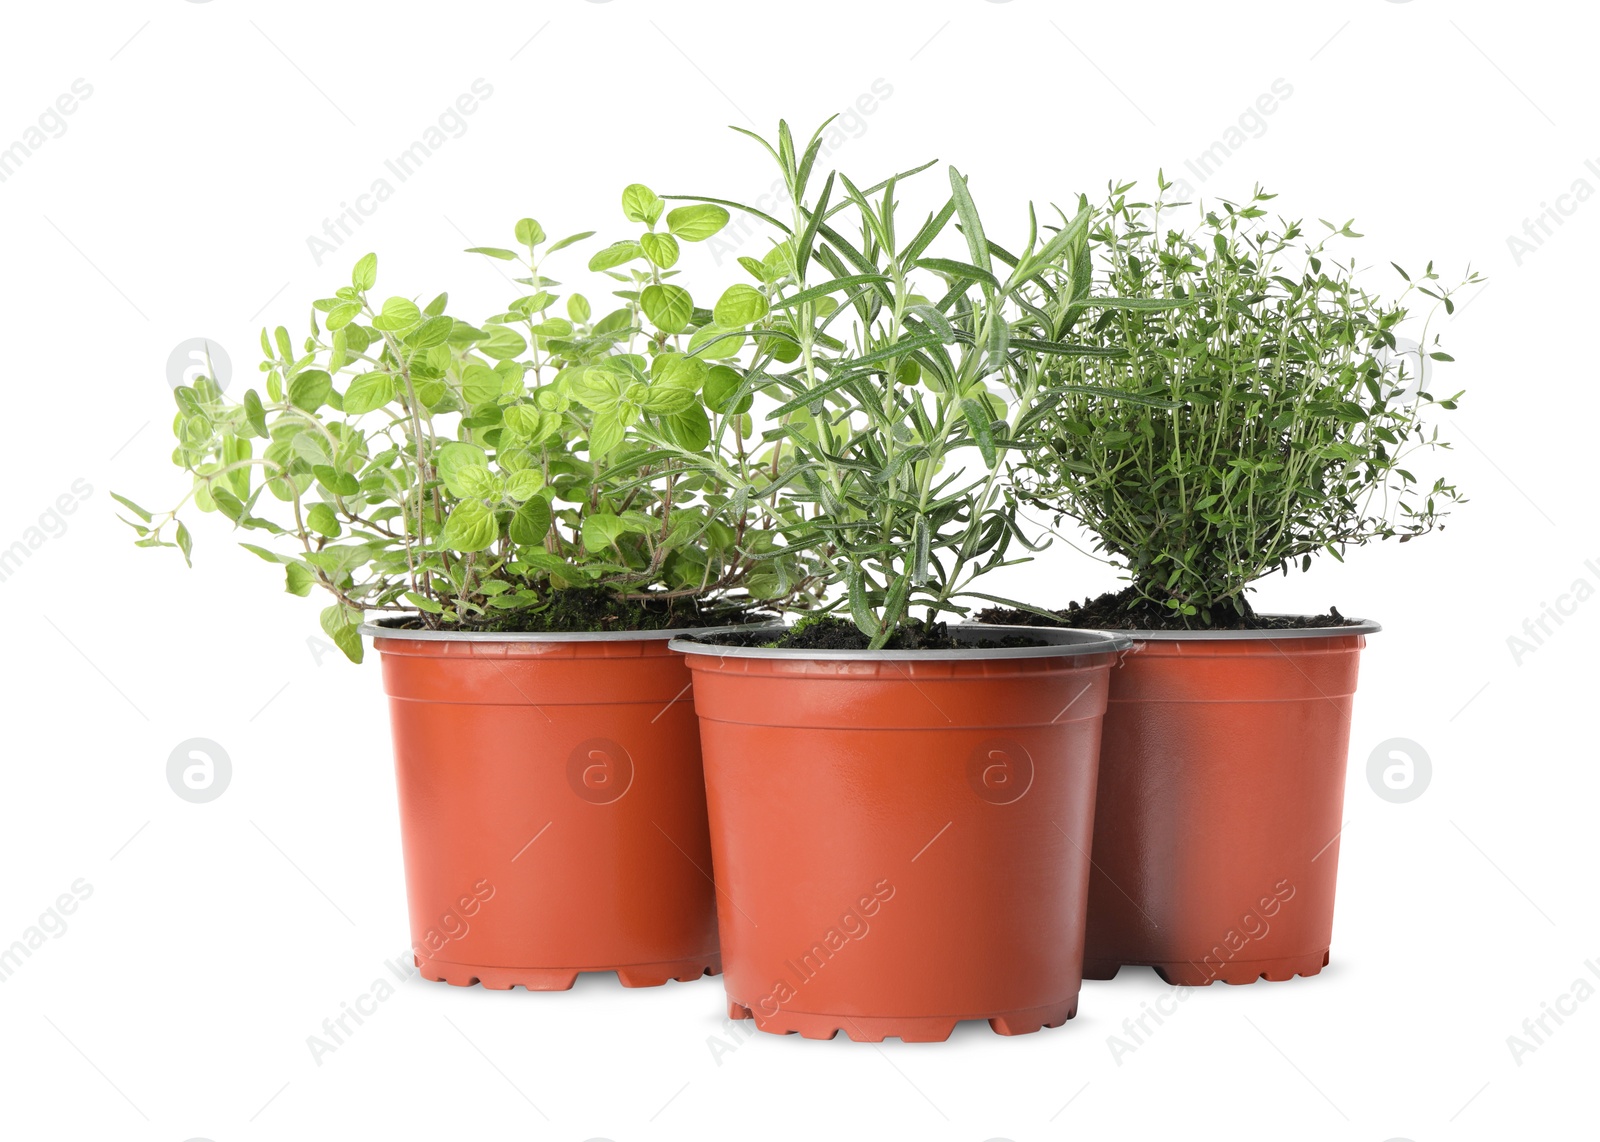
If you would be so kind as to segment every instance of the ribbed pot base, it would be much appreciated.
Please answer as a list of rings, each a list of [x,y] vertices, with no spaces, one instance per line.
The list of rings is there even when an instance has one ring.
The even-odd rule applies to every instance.
[[[481,985],[487,989],[505,990],[521,985],[530,991],[562,991],[572,989],[580,972],[615,972],[624,987],[634,988],[660,986],[672,980],[691,982],[705,975],[721,975],[721,956],[714,954],[688,959],[644,964],[551,968],[470,965],[416,958],[417,966],[423,978],[456,986]]]
[[[1178,986],[1204,986],[1218,980],[1233,985],[1251,984],[1261,979],[1272,981],[1286,981],[1297,976],[1315,976],[1329,963],[1329,952],[1325,950],[1307,955],[1267,959],[1231,961],[1218,964],[1204,962],[1122,963],[1115,961],[1085,961],[1084,978],[1090,980],[1108,980],[1114,978],[1122,966],[1149,966],[1166,982]]]
[[[996,1033],[1007,1036],[1025,1034],[1060,1026],[1077,1014],[1077,996],[1070,1001],[1006,1013],[927,1017],[876,1017],[796,1012],[781,1007],[772,1017],[759,1016],[750,1008],[734,1002],[729,1003],[729,1017],[733,1019],[754,1019],[760,1031],[778,1034],[798,1034],[807,1039],[830,1040],[842,1031],[854,1042],[880,1042],[895,1036],[905,1042],[942,1042],[947,1040],[958,1022],[970,1019],[985,1019]]]

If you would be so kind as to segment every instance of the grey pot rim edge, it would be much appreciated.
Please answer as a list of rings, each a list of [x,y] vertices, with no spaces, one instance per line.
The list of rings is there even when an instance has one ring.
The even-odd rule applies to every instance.
[[[744,647],[715,647],[691,641],[692,636],[736,631],[778,629],[782,624],[770,622],[729,626],[676,628],[642,631],[570,632],[481,632],[394,628],[381,621],[361,623],[357,632],[366,637],[419,641],[470,642],[583,642],[670,641],[681,652],[743,657],[848,660],[876,659],[922,661],[949,659],[1054,657],[1070,653],[1120,652],[1143,641],[1225,641],[1315,639],[1379,632],[1384,628],[1374,620],[1352,619],[1342,626],[1261,630],[1102,630],[1095,628],[1013,626],[997,624],[955,624],[954,630],[973,628],[1040,637],[1052,632],[1083,636],[1045,647],[979,648],[939,651],[829,651]],[[1075,644],[1110,642],[1093,649],[1070,649]],[[1262,618],[1297,617],[1272,614]]]
[[[898,661],[915,662],[1055,658],[1118,653],[1131,649],[1134,640],[1123,632],[966,623],[950,625],[952,635],[1013,635],[1045,639],[1050,645],[1027,647],[974,647],[942,650],[835,650],[723,646],[676,637],[669,645],[673,649],[689,655],[799,661]],[[761,627],[715,628],[694,632],[701,635],[727,633],[736,630],[766,629],[779,630],[781,624],[767,624]]]
[[[1373,619],[1348,618],[1343,625],[1323,627],[1301,627],[1270,629],[1206,630],[1118,630],[1112,633],[1125,634],[1136,642],[1171,641],[1287,641],[1373,634],[1382,631],[1382,625]],[[1303,616],[1272,613],[1258,615],[1264,619],[1298,618]]]
[[[774,628],[776,624],[768,622],[736,626],[667,628],[651,630],[583,632],[496,632],[400,628],[384,625],[385,620],[361,623],[357,632],[365,637],[430,642],[519,643],[548,643],[654,641],[672,640],[713,630],[757,630]]]

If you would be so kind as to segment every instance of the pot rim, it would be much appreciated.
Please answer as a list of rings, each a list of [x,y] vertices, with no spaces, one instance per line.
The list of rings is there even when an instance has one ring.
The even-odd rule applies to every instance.
[[[1029,647],[979,647],[937,650],[841,650],[720,646],[675,636],[669,647],[682,653],[706,656],[786,660],[841,661],[904,661],[913,662],[1053,658],[1127,651],[1135,640],[1123,632],[1068,628],[1043,628],[995,624],[963,623],[948,627],[953,637],[1001,634],[1043,639],[1052,645]],[[744,630],[782,630],[782,624],[760,624],[751,626],[710,628],[696,632],[703,635],[727,633]]]
[[[1271,629],[1215,630],[1121,630],[1114,632],[1128,635],[1133,641],[1208,641],[1285,640],[1326,638],[1377,633],[1384,628],[1374,620],[1353,618],[1338,626]],[[1260,618],[1296,618],[1305,616],[1275,614],[1261,614]]]
[[[651,641],[674,640],[683,636],[710,630],[739,630],[764,629],[773,626],[771,622],[722,627],[684,627],[634,631],[556,632],[496,632],[397,628],[386,624],[406,620],[414,615],[361,623],[357,632],[366,637],[432,642],[463,642],[496,643],[526,642],[549,643]]]

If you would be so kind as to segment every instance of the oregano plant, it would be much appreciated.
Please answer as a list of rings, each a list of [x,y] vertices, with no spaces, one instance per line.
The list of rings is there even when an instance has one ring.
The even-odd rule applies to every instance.
[[[665,281],[678,257],[677,240],[699,241],[727,222],[721,207],[691,207],[669,214],[667,231],[655,231],[662,202],[639,185],[622,196],[626,215],[651,227],[640,239],[608,247],[590,265],[626,282],[619,306],[596,318],[587,296],[560,293],[545,260],[593,232],[551,241],[533,218],[515,224],[516,248],[478,247],[471,251],[518,265],[522,291],[503,311],[473,323],[450,314],[445,293],[426,301],[377,294],[377,258],[370,254],[357,261],[348,284],[314,303],[307,336],[297,342],[283,326],[261,335],[263,386],[231,401],[208,376],[177,389],[173,460],[191,479],[178,505],[156,514],[119,495],[141,546],[174,546],[192,557],[188,512],[216,513],[261,539],[243,546],[282,568],[288,592],[331,594],[321,625],[350,659],[361,660],[360,620],[368,612],[412,614],[426,627],[487,630],[573,629],[571,624],[684,625],[815,590],[822,577],[802,552],[781,550],[776,536],[797,511],[748,465],[749,418],[728,406],[729,381],[677,343],[711,322],[711,315],[651,289],[684,290]]]

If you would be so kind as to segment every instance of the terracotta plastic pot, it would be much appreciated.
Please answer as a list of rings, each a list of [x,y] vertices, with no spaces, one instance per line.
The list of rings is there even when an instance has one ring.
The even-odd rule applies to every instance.
[[[413,949],[422,976],[458,985],[555,990],[569,989],[580,971],[615,971],[626,987],[651,986],[720,971],[703,779],[688,669],[667,641],[683,631],[546,635],[425,632],[365,626],[380,653],[391,712]]]
[[[1378,624],[1364,621],[1352,626],[1269,631],[1133,632],[1134,646],[1112,673],[1110,701],[1105,716],[1085,958],[1085,977],[1109,980],[1122,965],[1150,965],[1170,984],[1201,985],[1219,979],[1236,984],[1314,975],[1328,963],[1352,702],[1360,652]]]
[[[1060,1025],[1076,1012],[1101,719],[1115,655],[1128,641],[1090,631],[1016,631],[1052,643],[1043,647],[884,652],[770,650],[675,641],[691,667],[704,756],[729,1012],[768,1032],[868,1040],[943,1041],[961,1019],[982,1019],[1007,1036]],[[1007,627],[955,627],[955,637],[967,642],[1002,637]]]

